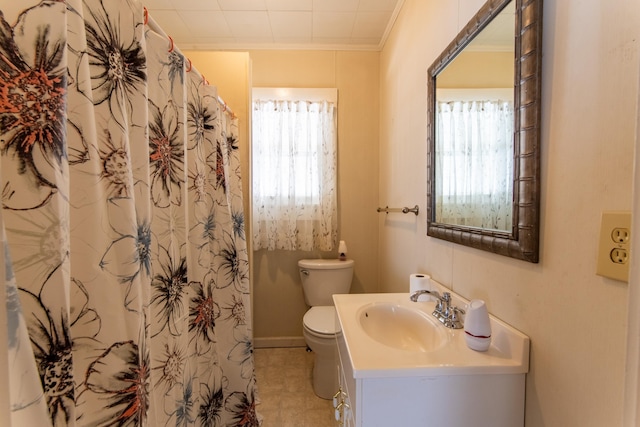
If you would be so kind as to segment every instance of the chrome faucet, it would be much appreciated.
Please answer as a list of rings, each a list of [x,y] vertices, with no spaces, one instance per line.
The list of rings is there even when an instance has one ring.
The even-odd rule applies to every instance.
[[[414,292],[414,293],[410,295],[410,300],[414,302],[417,302],[419,297],[422,295],[427,294],[431,295],[440,301],[441,297],[440,295],[437,291],[433,291],[424,289],[422,290],[418,290]]]
[[[442,297],[437,291],[429,290],[418,290],[410,295],[410,301],[417,302],[420,296],[426,294],[430,295],[436,299],[436,304],[434,312],[431,314],[435,317],[442,321],[442,314],[444,311],[444,305],[446,300],[447,308],[450,300],[450,294],[445,292]]]
[[[442,297],[437,291],[423,290],[418,290],[410,295],[410,301],[417,302],[420,295],[429,294],[437,299],[435,308],[432,314],[435,317],[448,328],[455,329],[459,329],[463,328],[462,320],[461,322],[459,314],[463,314],[466,312],[462,309],[451,305],[451,294],[448,292],[443,292]]]

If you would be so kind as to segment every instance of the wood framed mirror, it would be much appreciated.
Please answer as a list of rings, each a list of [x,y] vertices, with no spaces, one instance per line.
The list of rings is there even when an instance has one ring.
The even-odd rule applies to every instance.
[[[540,116],[542,25],[542,0],[488,0],[485,4],[428,69],[428,92],[427,235],[471,247],[530,262],[537,263],[539,254],[540,156]],[[472,120],[478,125],[469,125],[457,118],[459,111],[483,112]],[[494,110],[501,119],[489,119],[487,113]],[[489,157],[479,158],[481,151],[491,152]],[[504,64],[499,71],[492,67]],[[500,129],[497,138],[495,129]]]

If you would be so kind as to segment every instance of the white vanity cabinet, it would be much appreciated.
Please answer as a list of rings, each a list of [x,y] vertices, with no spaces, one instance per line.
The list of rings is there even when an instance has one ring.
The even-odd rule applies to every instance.
[[[353,334],[354,324],[349,324],[351,308],[336,299],[342,331],[336,336],[339,359],[340,387],[343,393],[339,395],[338,426],[359,427],[389,427],[393,426],[414,427],[516,427],[524,425],[525,379],[528,368],[528,338],[521,342],[508,340],[504,331],[498,330],[503,325],[497,325],[494,334],[496,345],[488,353],[481,353],[468,349],[459,335],[462,331],[447,331],[447,344],[440,350],[420,355],[407,355],[411,362],[410,366],[402,366],[402,353],[384,349],[372,341],[363,339]],[[423,363],[415,363],[417,356],[423,359]],[[513,363],[521,355],[521,362]],[[520,352],[526,350],[526,357]],[[355,300],[349,297],[348,302]]]
[[[343,337],[338,337],[338,346],[340,354],[341,390],[346,396],[342,397],[348,406],[343,409],[340,426],[351,427],[388,427],[392,426],[415,427],[445,426],[450,427],[515,427],[524,425],[524,406],[525,374],[489,375],[465,375],[405,377],[377,377],[355,378],[345,346]]]
[[[356,426],[352,409],[352,404],[348,390],[346,378],[342,369],[341,363],[338,367],[339,381],[339,389],[334,397],[333,404],[335,411],[335,417],[338,427],[352,427]]]

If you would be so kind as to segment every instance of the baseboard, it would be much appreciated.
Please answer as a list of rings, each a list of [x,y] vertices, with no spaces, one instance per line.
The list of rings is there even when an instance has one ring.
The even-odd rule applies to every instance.
[[[254,338],[254,348],[271,348],[278,347],[276,348],[293,347],[306,347],[306,343],[303,336],[298,337],[270,337]]]

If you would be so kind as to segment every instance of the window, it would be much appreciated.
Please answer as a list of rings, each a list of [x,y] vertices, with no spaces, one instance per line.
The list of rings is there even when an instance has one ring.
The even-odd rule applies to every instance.
[[[336,192],[337,138],[335,89],[331,89],[328,97],[325,93],[315,94],[315,90],[287,90],[284,95],[273,90],[255,89],[253,102],[252,159],[253,249],[315,250],[332,251],[337,239],[337,201]]]

